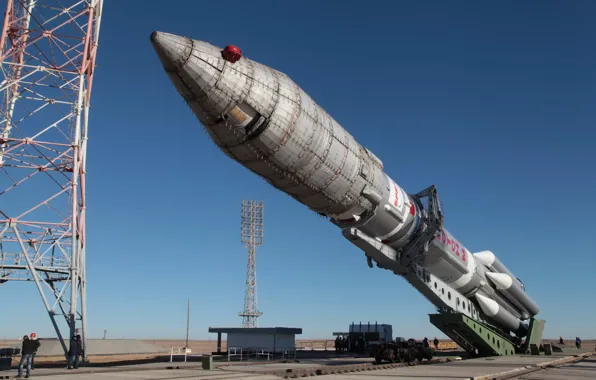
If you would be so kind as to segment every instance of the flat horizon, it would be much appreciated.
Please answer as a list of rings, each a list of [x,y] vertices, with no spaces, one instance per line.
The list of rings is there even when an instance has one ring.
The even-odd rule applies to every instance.
[[[89,337],[86,339],[95,340],[128,340],[151,341],[187,341],[183,338],[137,338],[115,337],[99,338],[93,337]],[[296,342],[307,341],[334,341],[335,337],[331,338],[296,338]],[[193,339],[189,338],[188,342],[213,341],[217,341],[217,338],[201,339]],[[5,342],[20,341],[20,339],[14,339],[2,338],[0,342]],[[57,337],[38,337],[39,340],[47,340],[58,339]],[[558,337],[551,338],[547,337],[542,340],[545,341],[559,341]],[[591,338],[582,338],[582,342],[596,341],[596,337]],[[439,341],[452,341],[452,339],[446,338],[438,338]],[[574,341],[576,338],[563,338],[564,341]],[[421,338],[415,337],[416,340],[421,340],[425,337]],[[222,337],[222,338],[222,342],[228,341]]]

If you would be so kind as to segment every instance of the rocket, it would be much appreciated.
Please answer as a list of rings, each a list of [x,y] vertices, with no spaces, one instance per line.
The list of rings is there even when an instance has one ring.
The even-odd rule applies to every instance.
[[[419,202],[384,171],[384,164],[375,154],[361,144],[286,74],[245,57],[239,47],[231,45],[221,48],[203,41],[156,31],[149,37],[166,73],[175,87],[219,149],[232,159],[315,212],[326,217],[341,229],[354,228],[390,247],[400,249],[410,244],[425,231],[425,211]],[[424,253],[415,258],[416,263],[476,304],[493,324],[520,337],[526,336],[528,326],[524,321],[538,313],[538,307],[526,293],[522,283],[488,250],[473,254],[442,226],[425,245]]]

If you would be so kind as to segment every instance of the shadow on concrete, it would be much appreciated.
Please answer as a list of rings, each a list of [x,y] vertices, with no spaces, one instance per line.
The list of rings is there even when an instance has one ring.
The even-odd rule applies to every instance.
[[[143,359],[139,359],[115,360],[107,362],[100,362],[94,363],[90,361],[86,363],[80,363],[78,367],[85,368],[101,368],[118,367],[140,365],[144,364],[163,363],[174,367],[185,362],[177,361],[170,363],[170,355],[158,355],[154,357]],[[63,360],[53,363],[35,363],[35,367],[42,369],[67,368],[67,360]],[[12,370],[18,369],[20,357],[15,357],[13,360]],[[201,362],[201,357],[191,357],[187,357],[187,362]]]
[[[468,358],[471,356],[465,351],[438,351],[440,352],[435,352],[434,356],[439,358],[446,357],[454,357],[458,356],[462,358]]]
[[[418,375],[406,374],[402,375],[396,374],[381,374],[375,373],[371,376],[377,377],[381,377],[404,378],[417,378],[434,379],[432,378],[441,379],[461,379],[470,378],[467,376],[457,375],[453,376],[441,375],[423,375],[425,374]]]

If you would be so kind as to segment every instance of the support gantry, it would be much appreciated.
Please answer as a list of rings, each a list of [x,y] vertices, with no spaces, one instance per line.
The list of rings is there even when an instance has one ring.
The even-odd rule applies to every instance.
[[[0,111],[0,283],[6,288],[9,282],[33,282],[37,288],[63,349],[67,353],[66,340],[80,332],[85,349],[87,336],[86,315],[86,160],[91,92],[98,46],[98,40],[103,0],[7,0],[0,40],[0,92],[2,99]]]

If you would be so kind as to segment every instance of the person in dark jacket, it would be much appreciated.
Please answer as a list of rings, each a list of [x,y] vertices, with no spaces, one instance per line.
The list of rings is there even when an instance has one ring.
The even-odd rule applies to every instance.
[[[37,345],[34,350],[32,354],[31,361],[31,370],[34,370],[35,368],[35,357],[37,353],[40,343],[37,339],[36,333],[31,333],[30,335],[30,339],[37,342]]]
[[[23,341],[21,351],[22,355],[18,370],[18,378],[22,378],[23,368],[26,362],[27,373],[25,377],[29,379],[31,368],[31,360],[33,355],[37,350],[40,345],[39,340],[31,340],[26,334],[23,338]]]
[[[67,369],[77,369],[79,364],[80,357],[83,353],[82,343],[81,336],[77,334],[71,340],[69,349],[68,354],[68,365]]]

